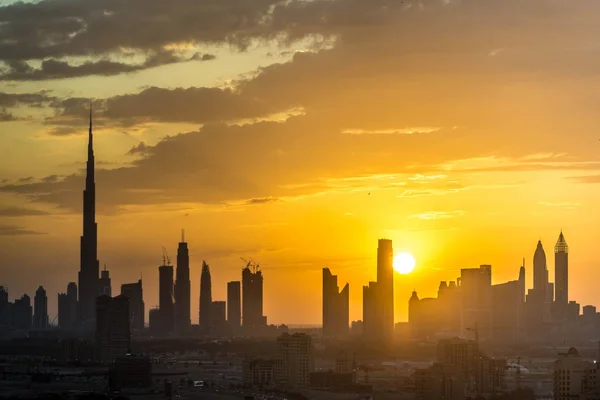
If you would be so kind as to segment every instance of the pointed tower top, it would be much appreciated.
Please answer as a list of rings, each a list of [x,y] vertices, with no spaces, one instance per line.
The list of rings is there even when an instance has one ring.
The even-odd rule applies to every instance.
[[[184,243],[185,243],[185,229],[182,229],[181,232],[181,242]]]
[[[561,229],[557,242],[555,246],[555,253],[568,253],[568,245],[564,237],[562,230]]]

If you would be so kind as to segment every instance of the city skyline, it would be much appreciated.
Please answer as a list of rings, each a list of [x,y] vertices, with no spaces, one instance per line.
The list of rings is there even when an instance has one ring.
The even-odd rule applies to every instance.
[[[513,281],[525,256],[527,289],[533,287],[532,254],[540,237],[546,250],[549,280],[556,284],[552,249],[562,228],[569,242],[569,295],[583,304],[600,304],[600,294],[588,278],[600,263],[595,238],[599,236],[600,160],[596,110],[599,59],[594,38],[600,33],[600,3],[590,0],[563,2],[544,0],[534,5],[518,1],[424,1],[419,9],[411,0],[399,1],[182,2],[178,0],[166,7],[139,7],[138,2],[91,2],[72,8],[68,3],[2,1],[0,8],[0,210],[0,271],[12,301],[27,293],[32,302],[40,284],[47,292],[50,319],[57,314],[57,296],[73,281],[83,293],[89,293],[76,274],[85,264],[93,276],[106,264],[114,296],[122,285],[143,280],[146,311],[158,305],[158,269],[163,245],[175,258],[181,229],[185,229],[189,250],[191,322],[197,324],[200,272],[203,259],[211,266],[213,300],[227,299],[227,282],[241,280],[242,257],[256,259],[264,273],[264,313],[270,323],[320,324],[322,268],[328,268],[350,286],[350,320],[362,319],[362,286],[377,280],[376,239],[390,238],[396,251],[407,251],[416,257],[417,267],[411,275],[394,275],[394,320],[405,321],[413,288],[424,298],[435,295],[440,281],[452,281],[460,269],[491,263],[495,282]],[[82,232],[82,191],[85,187],[89,98],[94,104],[95,217]],[[79,249],[94,241],[94,224],[98,222],[97,245],[82,263]],[[135,34],[119,31],[124,25]],[[215,22],[189,24],[191,20]]]

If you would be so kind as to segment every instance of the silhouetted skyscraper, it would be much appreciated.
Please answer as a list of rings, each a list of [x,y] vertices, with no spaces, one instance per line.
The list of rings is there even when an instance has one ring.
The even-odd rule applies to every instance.
[[[118,357],[126,355],[130,350],[130,344],[131,338],[129,320],[128,298],[124,296],[119,296],[112,298],[106,295],[97,298],[96,311],[96,353],[98,360],[103,363],[109,363],[113,361]]]
[[[534,290],[535,290],[544,294],[543,297],[546,298],[546,292],[548,289],[548,273],[545,253],[540,239],[537,245],[536,250],[534,254],[533,269]]]
[[[380,307],[379,309],[382,315],[382,330],[383,338],[388,341],[393,340],[394,330],[394,294],[393,285],[394,281],[393,268],[393,252],[392,241],[387,239],[380,239],[378,243],[377,260],[377,285],[379,292]]]
[[[37,289],[34,301],[34,325],[33,323],[35,329],[46,329],[48,326],[48,314],[47,297],[45,289],[41,286]]]
[[[568,258],[568,246],[561,230],[561,232],[555,246],[555,298],[557,318],[560,320],[564,320],[567,315],[568,304],[569,300],[568,287],[569,283]]]
[[[70,328],[75,327],[78,320],[78,290],[76,282],[70,282],[67,287],[67,292],[69,315],[69,320],[68,324]]]
[[[212,293],[212,289],[210,269],[208,265],[205,261],[203,261],[201,274],[199,308],[199,326],[202,333],[209,333],[211,326]]]
[[[380,310],[381,301],[380,300],[379,282],[369,282],[369,286],[363,286],[363,334],[366,339],[371,340],[377,340],[381,339],[383,332],[382,330],[383,314]]]
[[[143,292],[142,281],[141,279],[136,283],[123,284],[121,287],[121,295],[127,297],[129,300],[129,315],[130,327],[132,331],[140,332],[144,329],[145,323],[145,305],[143,299]]]
[[[9,296],[7,288],[0,286],[0,326],[9,326],[11,323],[11,312],[10,307],[11,305],[9,301]]]
[[[58,326],[63,329],[69,328],[70,314],[69,304],[68,297],[66,293],[58,293]]]
[[[237,281],[228,282],[227,289],[227,321],[229,326],[234,334],[241,326],[241,282]]]
[[[163,334],[169,334],[173,332],[174,328],[174,315],[173,292],[173,267],[169,265],[164,265],[159,267],[159,305],[161,325],[160,328]]]
[[[110,297],[112,297],[112,291],[111,280],[109,272],[106,268],[106,264],[101,272],[101,276],[99,281],[100,291],[100,295],[106,295]]]
[[[242,272],[242,323],[244,328],[254,328],[261,327],[266,325],[266,319],[263,315],[263,277],[258,265],[254,265],[252,271],[250,268],[250,263]]]
[[[191,325],[190,312],[191,301],[190,288],[190,280],[189,257],[188,245],[185,241],[184,232],[182,229],[182,237],[178,247],[177,256],[176,282],[174,291],[175,297],[175,324],[176,332],[180,333],[188,331]]]
[[[92,111],[90,106],[90,113],[88,145],[88,156],[86,168],[86,180],[85,189],[83,193],[83,235],[81,236],[80,251],[81,258],[80,262],[79,281],[79,317],[82,322],[95,318],[95,301],[100,292],[99,285],[99,263],[97,255],[97,224],[95,218],[95,180],[92,123]]]
[[[349,330],[349,286],[348,282],[340,293],[337,281],[337,276],[332,274],[329,268],[323,268],[323,296],[322,300],[323,316],[323,336],[343,336],[348,334]]]
[[[226,301],[213,301],[211,305],[211,332],[220,335],[224,333],[226,325]]]
[[[26,293],[19,299],[15,300],[13,310],[14,326],[18,329],[22,329],[27,330],[32,327],[33,313],[30,297]]]

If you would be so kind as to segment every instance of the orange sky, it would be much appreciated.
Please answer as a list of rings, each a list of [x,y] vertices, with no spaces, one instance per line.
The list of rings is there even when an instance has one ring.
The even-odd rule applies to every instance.
[[[81,229],[82,169],[86,154],[86,101],[95,99],[99,258],[111,271],[114,291],[143,274],[146,308],[157,304],[157,284],[162,245],[174,259],[181,228],[185,228],[191,252],[193,321],[197,321],[200,267],[204,259],[212,267],[214,299],[225,299],[226,281],[241,279],[242,256],[260,261],[265,275],[265,311],[271,323],[321,323],[321,268],[329,267],[342,283],[350,281],[351,319],[362,318],[362,286],[374,279],[377,238],[391,238],[396,251],[410,251],[418,261],[414,273],[396,277],[396,321],[406,320],[409,293],[415,288],[421,297],[434,296],[441,280],[454,280],[463,268],[492,263],[494,283],[516,279],[523,256],[529,268],[538,238],[543,240],[553,281],[553,246],[562,228],[570,246],[571,298],[585,304],[600,304],[600,298],[590,277],[600,260],[597,248],[600,187],[600,149],[597,106],[600,99],[600,50],[596,42],[600,29],[600,3],[594,0],[412,1],[381,0],[279,1],[206,0],[202,2],[142,0],[124,2],[47,0],[35,3],[0,2],[0,285],[8,286],[11,299],[46,286],[51,313],[56,313],[56,294],[77,278]]]

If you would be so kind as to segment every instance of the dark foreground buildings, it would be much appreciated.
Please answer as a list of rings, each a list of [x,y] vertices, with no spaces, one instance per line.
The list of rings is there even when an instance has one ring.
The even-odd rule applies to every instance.
[[[131,336],[129,320],[129,301],[127,297],[121,295],[114,298],[104,295],[97,298],[96,307],[95,353],[97,361],[104,363],[110,363],[130,352],[130,347]]]

